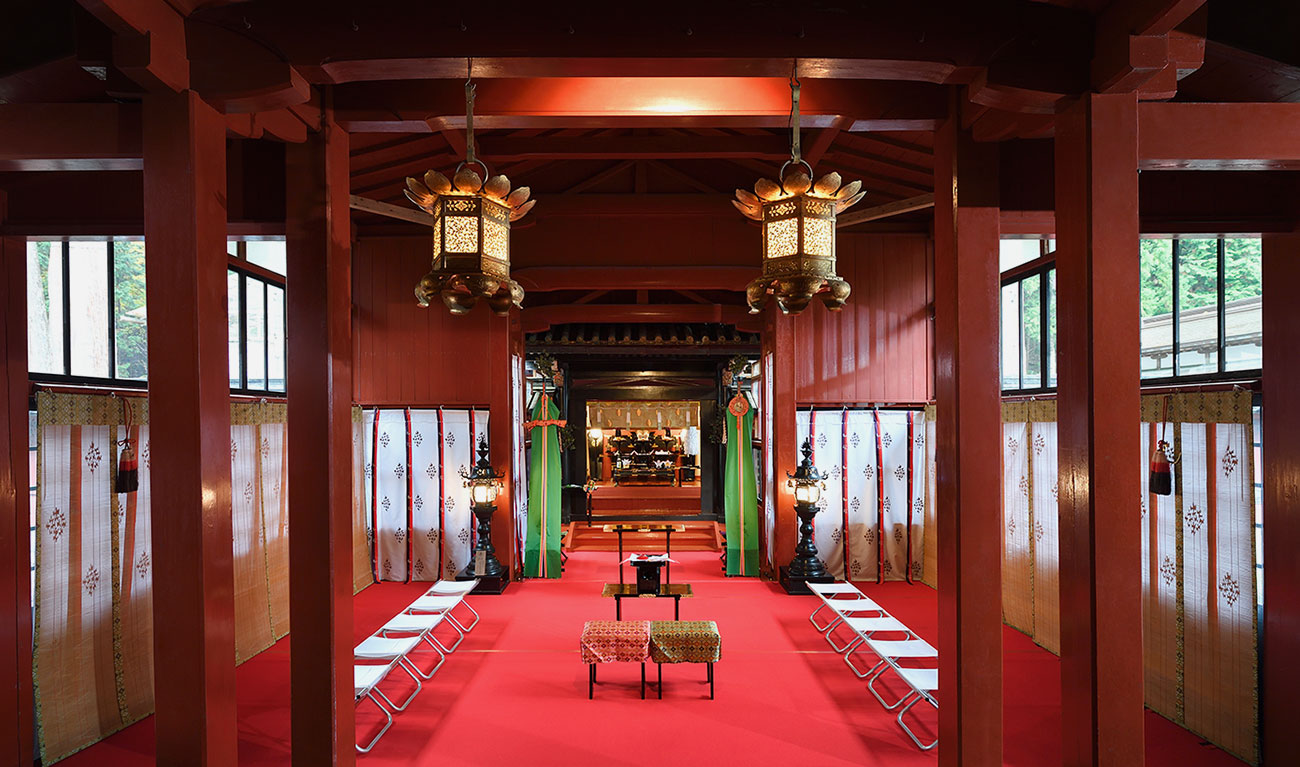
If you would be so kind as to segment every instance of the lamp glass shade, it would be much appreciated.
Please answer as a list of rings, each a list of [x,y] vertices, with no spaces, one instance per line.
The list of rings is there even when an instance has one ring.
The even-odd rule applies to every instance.
[[[589,439],[594,443],[600,442],[603,438],[603,431],[599,428],[591,428],[588,432]]]
[[[498,484],[494,481],[480,481],[472,483],[472,500],[475,505],[487,505],[494,502],[498,491]]]
[[[805,505],[816,505],[820,499],[820,487],[818,483],[796,482],[794,489],[795,499],[797,503]]]

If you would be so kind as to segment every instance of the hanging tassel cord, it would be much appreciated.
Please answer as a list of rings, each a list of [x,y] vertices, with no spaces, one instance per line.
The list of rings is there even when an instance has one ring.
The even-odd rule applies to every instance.
[[[122,439],[118,441],[118,445],[122,447],[124,450],[131,451],[135,440],[130,438],[131,431],[133,424],[133,410],[127,398],[121,396],[125,424],[124,431],[126,436]]]
[[[1167,459],[1171,464],[1176,463],[1178,459],[1169,453],[1170,444],[1167,440],[1167,430],[1169,422],[1169,414],[1171,395],[1165,395],[1162,403],[1161,426],[1161,435],[1157,445],[1157,450],[1165,452]]]

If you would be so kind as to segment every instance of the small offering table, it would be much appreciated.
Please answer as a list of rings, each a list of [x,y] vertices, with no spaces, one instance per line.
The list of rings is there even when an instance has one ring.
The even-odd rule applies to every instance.
[[[613,597],[616,604],[616,620],[621,621],[621,599],[626,598],[665,598],[670,597],[674,599],[674,620],[680,620],[680,599],[684,597],[693,597],[693,592],[690,584],[664,584],[660,586],[658,593],[638,594],[636,584],[623,584],[605,583],[602,592],[602,597]]]

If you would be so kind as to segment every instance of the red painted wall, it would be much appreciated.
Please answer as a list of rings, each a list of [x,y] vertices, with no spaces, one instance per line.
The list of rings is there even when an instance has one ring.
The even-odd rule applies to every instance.
[[[503,359],[492,365],[490,353],[502,348],[501,339],[510,332],[509,318],[498,318],[482,305],[465,316],[453,316],[440,304],[419,308],[413,294],[414,283],[430,269],[431,240],[422,237],[361,238],[354,247],[353,293],[354,303],[354,389],[356,401],[364,405],[440,406],[467,405],[487,406],[494,388],[508,385],[494,377],[508,375],[508,366]]]
[[[852,284],[852,295],[840,313],[828,312],[819,301],[795,319],[795,396],[800,405],[881,402],[922,402],[932,398],[932,247],[929,237],[921,234],[840,234],[837,246],[837,272]]]

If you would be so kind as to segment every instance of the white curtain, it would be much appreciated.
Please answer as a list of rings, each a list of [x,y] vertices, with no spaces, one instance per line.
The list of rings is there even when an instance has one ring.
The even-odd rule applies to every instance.
[[[38,450],[37,454],[36,631],[33,669],[40,705],[38,734],[43,762],[50,764],[153,712],[154,702],[151,506],[152,455],[148,401],[142,397],[129,397],[132,427],[125,429],[127,407],[122,399],[105,396],[40,392],[37,398]],[[286,410],[284,404],[231,403],[232,557],[237,660],[245,660],[288,633],[288,499],[286,465]],[[122,439],[132,439],[138,462],[138,491],[122,494],[112,492]],[[362,559],[370,558],[363,539],[360,549]],[[352,517],[360,520],[363,509],[356,508]]]
[[[923,411],[845,409],[838,411],[799,411],[796,415],[796,433],[813,438],[814,463],[827,478],[819,506],[822,510],[814,519],[815,541],[821,559],[838,579],[910,580],[923,574],[926,503],[926,420]]]
[[[1140,515],[1145,703],[1148,707],[1250,763],[1257,762],[1257,673],[1254,504],[1253,429],[1250,392],[1215,392],[1142,397],[1141,450],[1141,498],[1134,498],[1134,512]],[[1059,653],[1059,563],[1056,402],[1004,403],[1004,520],[1006,524],[1003,608],[1008,623],[1024,630],[1045,648]],[[1147,462],[1159,441],[1167,441],[1172,459],[1173,494],[1151,495]],[[1025,549],[1032,551],[1032,578],[1022,578]],[[1026,499],[1022,476],[1028,477],[1027,513],[1020,508]],[[1023,537],[1019,528],[1027,522],[1031,533]]]
[[[366,497],[377,547],[377,580],[400,581],[431,581],[453,577],[469,564],[474,532],[470,493],[461,474],[472,469],[478,438],[487,436],[488,414],[485,410],[439,408],[435,409],[383,409],[366,413],[363,440],[371,475]]]
[[[1002,502],[1003,522],[1003,569],[1002,573],[1003,617],[1008,624],[1033,636],[1033,560],[1029,542],[1032,523],[1030,513],[1030,489],[1032,478],[1029,461],[1031,450],[1029,443],[1029,424],[1024,421],[1003,422],[1003,498]]]

